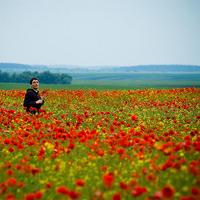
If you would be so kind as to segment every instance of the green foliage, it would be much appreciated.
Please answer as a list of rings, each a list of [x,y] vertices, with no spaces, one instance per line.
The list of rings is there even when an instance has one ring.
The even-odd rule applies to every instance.
[[[30,79],[33,77],[37,77],[40,81],[41,83],[52,84],[70,84],[72,80],[72,77],[67,74],[53,73],[52,73],[48,71],[42,72],[40,73],[36,71],[37,72],[34,72],[26,71],[19,74],[14,73],[12,74],[6,73],[8,72],[2,72],[0,69],[0,82],[20,83],[29,83]]]
[[[40,83],[41,81],[40,88],[43,89],[96,89],[100,90],[105,89],[133,89],[156,88],[182,88],[193,87],[200,88],[200,74],[171,74],[153,73],[155,74],[145,73],[133,73],[135,74],[127,73],[120,73],[116,74],[112,73],[100,73],[102,74],[94,73],[91,74],[89,73],[76,74],[74,73],[69,75],[73,77],[71,84],[54,84],[53,81],[45,84],[41,82],[43,81],[40,77]],[[15,83],[9,83],[5,81],[3,83],[3,77],[0,82],[0,89],[26,89],[29,84],[29,80],[22,83],[18,81]],[[65,74],[60,74],[59,78],[65,81]],[[48,73],[45,73],[45,78],[49,77]],[[17,80],[14,77],[13,80]],[[38,74],[35,76],[38,77]]]

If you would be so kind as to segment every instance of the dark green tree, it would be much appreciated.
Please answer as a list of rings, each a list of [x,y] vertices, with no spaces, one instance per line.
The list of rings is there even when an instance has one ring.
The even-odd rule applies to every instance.
[[[18,73],[9,74],[6,72],[1,72],[0,70],[0,82],[5,82],[22,83],[27,83],[29,82],[31,78],[35,77],[39,79],[40,81],[40,83],[53,84],[71,84],[72,78],[72,77],[68,75],[69,74],[52,73],[48,71],[42,72],[40,73],[36,71],[37,72],[33,72],[27,71],[17,74]]]

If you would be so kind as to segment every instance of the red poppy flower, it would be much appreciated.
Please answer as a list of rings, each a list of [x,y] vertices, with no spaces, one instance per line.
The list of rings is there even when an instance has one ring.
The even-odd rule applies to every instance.
[[[4,144],[10,144],[11,142],[12,141],[8,138],[7,137],[4,141]]]
[[[52,187],[52,183],[48,182],[47,184],[46,182],[46,188],[51,188]]]
[[[12,147],[11,147],[8,149],[10,153],[14,152],[14,148]]]
[[[200,189],[196,187],[193,187],[191,190],[192,194],[195,195],[200,195]]]
[[[44,194],[40,191],[36,191],[38,192],[35,192],[35,198],[37,199],[41,199],[43,195]]]
[[[7,173],[6,171],[7,175],[11,175],[9,176],[13,175],[13,172],[10,168],[8,171],[7,169]]]
[[[85,185],[85,181],[82,179],[77,179],[75,182],[76,185],[79,186],[84,186]]]
[[[29,193],[31,194],[27,194],[25,198],[25,200],[34,200],[35,198],[35,194],[33,193]]]
[[[119,193],[115,193],[112,198],[112,200],[121,200],[121,194]]]
[[[103,171],[106,171],[108,168],[108,166],[104,165],[99,168]]]
[[[133,121],[137,121],[138,119],[139,118],[135,115],[132,115],[131,118]]]
[[[157,200],[159,200],[163,198],[163,195],[161,191],[157,191],[154,195],[154,199]]]
[[[15,178],[11,177],[6,180],[6,185],[11,186],[15,186],[17,184],[17,180]]]
[[[74,149],[75,145],[73,142],[70,142],[68,146],[69,149]]]
[[[126,183],[122,182],[119,183],[121,189],[127,190],[128,189],[128,185]]]
[[[117,152],[118,154],[122,154],[126,151],[122,148],[118,148],[120,149],[117,149]]]
[[[67,195],[69,192],[68,188],[65,186],[61,186],[57,188],[56,191],[57,193]]]
[[[6,200],[15,200],[16,199],[14,195],[15,194],[10,193],[12,194],[9,194],[6,196]]]
[[[41,170],[38,168],[32,168],[31,171],[32,174],[34,175],[38,174]]]
[[[100,148],[97,152],[98,155],[100,156],[104,156],[104,151],[101,149]]]
[[[180,200],[197,200],[195,197],[191,196],[183,196],[185,197],[181,197]]]
[[[80,193],[75,191],[69,191],[68,194],[71,199],[78,199],[80,197]]]
[[[147,192],[147,189],[144,187],[136,186],[132,191],[132,193],[131,191],[132,196],[137,197],[141,195],[146,192]]]
[[[166,186],[162,189],[162,191],[163,197],[168,198],[172,198],[175,192],[175,189],[170,185]]]
[[[39,151],[38,153],[38,157],[40,160],[44,158],[45,152],[45,148],[42,146]]]
[[[111,187],[114,181],[114,177],[113,173],[109,173],[104,175],[103,176],[103,182],[105,186],[110,187]]]
[[[24,182],[20,181],[17,183],[17,185],[19,188],[23,188],[25,186]]]

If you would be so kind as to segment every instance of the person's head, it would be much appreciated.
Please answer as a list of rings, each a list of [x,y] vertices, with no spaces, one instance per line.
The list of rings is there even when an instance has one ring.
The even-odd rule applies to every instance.
[[[37,90],[39,87],[39,80],[36,78],[32,78],[30,81],[31,88]]]

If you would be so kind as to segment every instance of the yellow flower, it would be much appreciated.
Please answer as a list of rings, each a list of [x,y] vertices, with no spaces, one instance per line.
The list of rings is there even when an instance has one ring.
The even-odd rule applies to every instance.
[[[44,146],[45,146],[47,150],[53,150],[54,149],[54,145],[48,142],[45,142]]]

